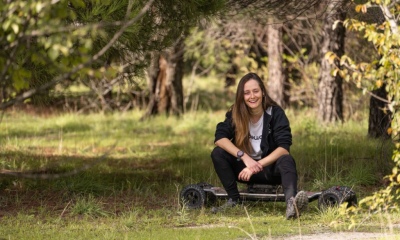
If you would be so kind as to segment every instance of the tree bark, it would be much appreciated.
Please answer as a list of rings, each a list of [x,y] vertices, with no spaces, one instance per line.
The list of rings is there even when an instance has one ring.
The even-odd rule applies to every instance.
[[[178,116],[183,113],[183,87],[182,83],[183,75],[183,67],[184,39],[180,38],[171,48],[161,53],[152,53],[152,61],[148,70],[148,84],[150,91],[150,99],[147,110],[142,119],[152,115],[165,114],[170,115],[170,114]]]
[[[283,66],[283,56],[282,33],[282,24],[273,24],[273,20],[271,18],[267,27],[268,35],[268,42],[267,46],[268,58],[268,80],[267,87],[268,95],[274,100],[283,108],[287,106],[288,100],[288,96],[285,95],[285,83],[287,80],[286,74],[284,73]]]
[[[385,138],[389,138],[388,130],[391,125],[391,114],[388,109],[386,105],[387,103],[379,99],[372,95],[370,99],[369,113],[368,136],[374,138],[378,138],[382,137]],[[384,99],[388,99],[387,96],[387,92],[384,85],[381,87],[373,91],[373,94],[380,98]]]
[[[173,47],[172,52],[167,56],[171,57],[166,61],[168,62],[167,69],[167,77],[168,81],[167,83],[170,87],[170,102],[171,100],[170,107],[170,113],[174,115],[179,116],[183,114],[184,107],[183,86],[182,82],[184,74],[184,56],[183,58],[184,52],[184,38],[181,37],[176,43]]]
[[[343,79],[339,74],[333,77],[331,73],[335,66],[331,65],[327,59],[325,59],[325,54],[330,51],[336,54],[339,58],[344,54],[344,50],[345,28],[342,23],[345,19],[347,13],[341,10],[346,1],[342,0],[339,4],[335,1],[330,2],[326,11],[325,16],[322,40],[322,45],[321,70],[318,89],[318,116],[319,120],[326,123],[329,122],[343,121],[343,92],[342,85]],[[333,28],[335,21],[339,21],[334,29]],[[338,65],[337,61],[335,64]]]
[[[385,102],[378,98],[388,100],[388,93],[386,90],[386,86],[385,84],[372,92],[378,97],[371,96],[370,100],[369,113],[368,136],[373,138],[377,138],[381,137],[385,138],[389,138],[391,134],[387,131],[391,126],[391,120],[392,114],[389,110]],[[380,5],[381,12],[379,12],[378,16],[382,16],[382,21],[386,20],[389,23],[392,34],[398,34],[398,26],[397,22],[395,18],[390,11],[387,6]]]
[[[236,63],[233,62],[232,57],[231,60],[231,66],[228,70],[225,75],[225,84],[224,86],[225,90],[232,86],[235,86],[236,84],[236,76],[238,72],[239,67],[238,67]]]

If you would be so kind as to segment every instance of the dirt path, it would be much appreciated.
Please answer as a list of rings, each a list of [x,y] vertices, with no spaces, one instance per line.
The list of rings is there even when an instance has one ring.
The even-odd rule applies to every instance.
[[[343,240],[364,239],[400,239],[400,235],[396,235],[383,233],[378,233],[356,232],[339,232],[337,233],[323,233],[307,235],[289,237],[281,238],[283,240],[323,240],[327,239],[332,240]]]

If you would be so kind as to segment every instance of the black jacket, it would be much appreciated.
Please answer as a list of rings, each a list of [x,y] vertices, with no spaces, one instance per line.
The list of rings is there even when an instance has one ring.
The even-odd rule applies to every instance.
[[[278,147],[282,147],[290,152],[290,147],[292,143],[292,136],[289,121],[284,111],[281,107],[277,106],[272,106],[267,109],[264,114],[263,128],[261,144],[262,158],[266,157],[268,155]],[[232,121],[232,112],[228,110],[224,121],[217,124],[216,129],[214,142],[218,141],[219,139],[226,138],[234,142],[235,134],[235,130]]]

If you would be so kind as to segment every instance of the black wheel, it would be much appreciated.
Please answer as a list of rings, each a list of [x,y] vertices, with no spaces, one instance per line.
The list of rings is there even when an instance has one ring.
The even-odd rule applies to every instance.
[[[205,200],[204,205],[207,206],[211,206],[216,203],[217,198],[214,194],[209,191],[206,190],[208,189],[212,189],[210,188],[215,187],[213,185],[208,183],[202,182],[196,184],[201,187],[203,190],[206,189],[204,192],[205,192]]]
[[[339,206],[343,201],[343,196],[341,192],[335,189],[331,188],[322,192],[318,199],[318,208],[320,209],[324,209],[328,207]]]
[[[204,189],[205,188],[209,188],[213,187],[213,185],[205,182],[200,182],[195,185],[197,185]]]
[[[194,209],[203,207],[205,202],[206,196],[205,191],[200,186],[196,184],[192,184],[185,187],[181,190],[180,196],[183,202],[184,206],[188,207],[190,209]]]

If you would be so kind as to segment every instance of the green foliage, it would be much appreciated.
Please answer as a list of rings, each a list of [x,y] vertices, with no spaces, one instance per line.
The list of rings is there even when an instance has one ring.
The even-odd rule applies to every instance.
[[[199,65],[202,69],[212,69],[212,71],[216,73],[225,72],[232,66],[230,62],[235,53],[235,51],[228,39],[218,39],[218,35],[217,32],[220,31],[220,27],[217,22],[212,21],[207,27],[203,28],[201,26],[193,28],[188,36],[185,40],[185,61],[196,62],[198,63],[193,66]]]
[[[0,76],[3,81],[1,86],[3,93],[1,100],[2,103],[10,100],[15,94],[30,89],[38,88],[51,80],[56,75],[70,71],[77,65],[86,61],[90,56],[83,51],[79,51],[80,48],[90,50],[92,38],[88,35],[96,36],[99,33],[96,28],[92,28],[71,23],[77,18],[71,7],[77,5],[81,5],[82,1],[74,1],[70,7],[68,1],[58,1],[54,2],[46,1],[14,1],[0,6],[0,11],[3,18],[3,22],[0,32],[0,45],[3,50],[0,55],[1,71]]]
[[[267,61],[267,57],[256,56],[254,52],[251,48],[254,47],[255,37],[252,29],[246,29],[246,24],[255,24],[255,21],[250,21],[244,16],[239,14],[236,16],[228,16],[229,19],[215,19],[207,24],[204,24],[191,29],[190,33],[185,41],[185,60],[191,63],[196,67],[200,69],[209,69],[212,74],[221,75],[227,74],[233,64],[238,68],[237,77],[248,72],[256,72],[262,75],[266,73],[267,69],[266,65]],[[263,64],[259,67],[259,62]]]
[[[373,44],[380,58],[369,62],[365,62],[357,63],[345,55],[340,59],[340,63],[344,68],[335,70],[334,74],[339,74],[348,81],[354,81],[360,89],[368,91],[385,85],[388,93],[388,102],[386,110],[391,112],[393,115],[391,128],[389,130],[395,145],[392,158],[394,162],[393,172],[385,177],[390,181],[387,187],[360,201],[360,206],[372,211],[391,211],[399,209],[399,192],[400,176],[398,169],[400,162],[400,144],[399,140],[400,128],[400,115],[399,111],[400,95],[400,54],[399,50],[400,42],[400,38],[398,17],[400,14],[400,9],[398,3],[390,1],[372,0],[356,6],[356,12],[367,13],[369,8],[376,7],[380,8],[385,18],[384,22],[369,22],[352,19],[348,19],[344,23],[347,29],[360,32],[364,34],[364,38]],[[329,53],[326,57],[332,60],[337,57]]]
[[[0,108],[4,109],[12,105],[16,101],[22,101],[38,93],[51,91],[57,84],[64,86],[80,80],[84,81],[105,82],[113,80],[118,75],[122,81],[132,80],[131,75],[138,75],[148,63],[148,52],[162,50],[169,46],[199,20],[218,11],[223,5],[224,1],[179,1],[175,0],[165,1],[100,1],[96,0],[54,1],[47,0],[35,1],[28,1],[16,0],[1,4],[0,9],[2,22],[0,30],[0,46],[3,50],[0,54],[0,74],[1,82]]]

